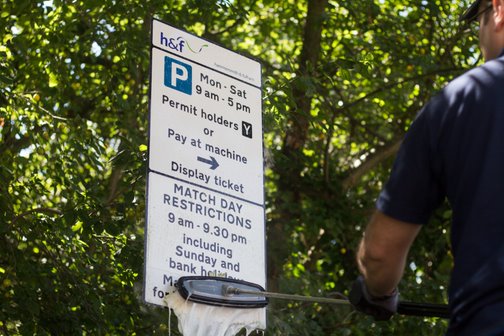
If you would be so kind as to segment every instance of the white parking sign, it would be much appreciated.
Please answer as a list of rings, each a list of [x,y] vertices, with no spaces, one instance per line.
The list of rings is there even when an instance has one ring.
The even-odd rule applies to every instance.
[[[153,19],[152,36],[149,139],[149,162],[147,200],[144,297],[146,302],[165,306],[164,297],[174,291],[174,284],[180,276],[192,275],[217,276],[240,279],[266,286],[265,253],[261,77],[260,63]]]

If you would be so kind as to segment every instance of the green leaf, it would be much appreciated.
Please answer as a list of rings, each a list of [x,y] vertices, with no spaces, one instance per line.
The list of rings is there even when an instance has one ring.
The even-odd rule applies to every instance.
[[[54,73],[50,72],[49,75],[49,81],[48,83],[50,88],[58,86],[58,82],[59,84],[57,77]]]
[[[83,222],[79,220],[79,221],[76,222],[71,228],[73,232],[77,232],[77,231],[81,230],[82,226],[83,226]]]

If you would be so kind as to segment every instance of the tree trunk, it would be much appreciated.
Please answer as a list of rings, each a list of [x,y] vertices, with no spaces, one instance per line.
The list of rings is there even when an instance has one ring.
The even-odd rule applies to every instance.
[[[293,88],[294,106],[290,115],[282,149],[279,156],[275,162],[275,171],[279,176],[277,193],[275,202],[275,211],[268,226],[268,244],[268,268],[269,288],[274,290],[278,288],[278,280],[286,259],[290,252],[286,249],[286,245],[283,243],[290,234],[290,229],[298,218],[301,210],[300,183],[300,174],[303,168],[302,161],[303,149],[308,135],[309,121],[312,99],[304,90],[299,80],[307,80],[316,75],[316,68],[320,56],[321,44],[321,35],[325,11],[328,0],[310,0],[308,4],[308,11],[304,29],[303,46],[299,61],[298,79]]]

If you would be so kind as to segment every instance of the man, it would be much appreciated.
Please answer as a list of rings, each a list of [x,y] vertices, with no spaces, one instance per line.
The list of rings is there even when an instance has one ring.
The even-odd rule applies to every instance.
[[[449,201],[453,211],[451,238],[454,266],[449,288],[450,322],[447,335],[504,335],[504,0],[478,0],[473,3],[461,17],[465,22],[479,21],[480,48],[487,63],[455,79],[424,107],[411,126],[398,153],[390,178],[377,201],[377,209],[366,229],[357,254],[357,261],[361,275],[354,284],[349,298],[357,309],[380,319],[387,319],[396,312],[398,299],[397,286],[402,276],[408,252],[422,225],[427,223],[430,215],[446,197]]]

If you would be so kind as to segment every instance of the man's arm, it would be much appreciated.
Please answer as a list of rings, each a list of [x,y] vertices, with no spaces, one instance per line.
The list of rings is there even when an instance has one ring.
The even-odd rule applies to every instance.
[[[421,228],[421,225],[400,221],[392,218],[377,210],[371,218],[369,222],[359,246],[357,254],[357,261],[359,269],[363,276],[368,290],[371,295],[377,297],[389,295],[393,292],[402,277],[405,266],[407,255],[410,248]]]

